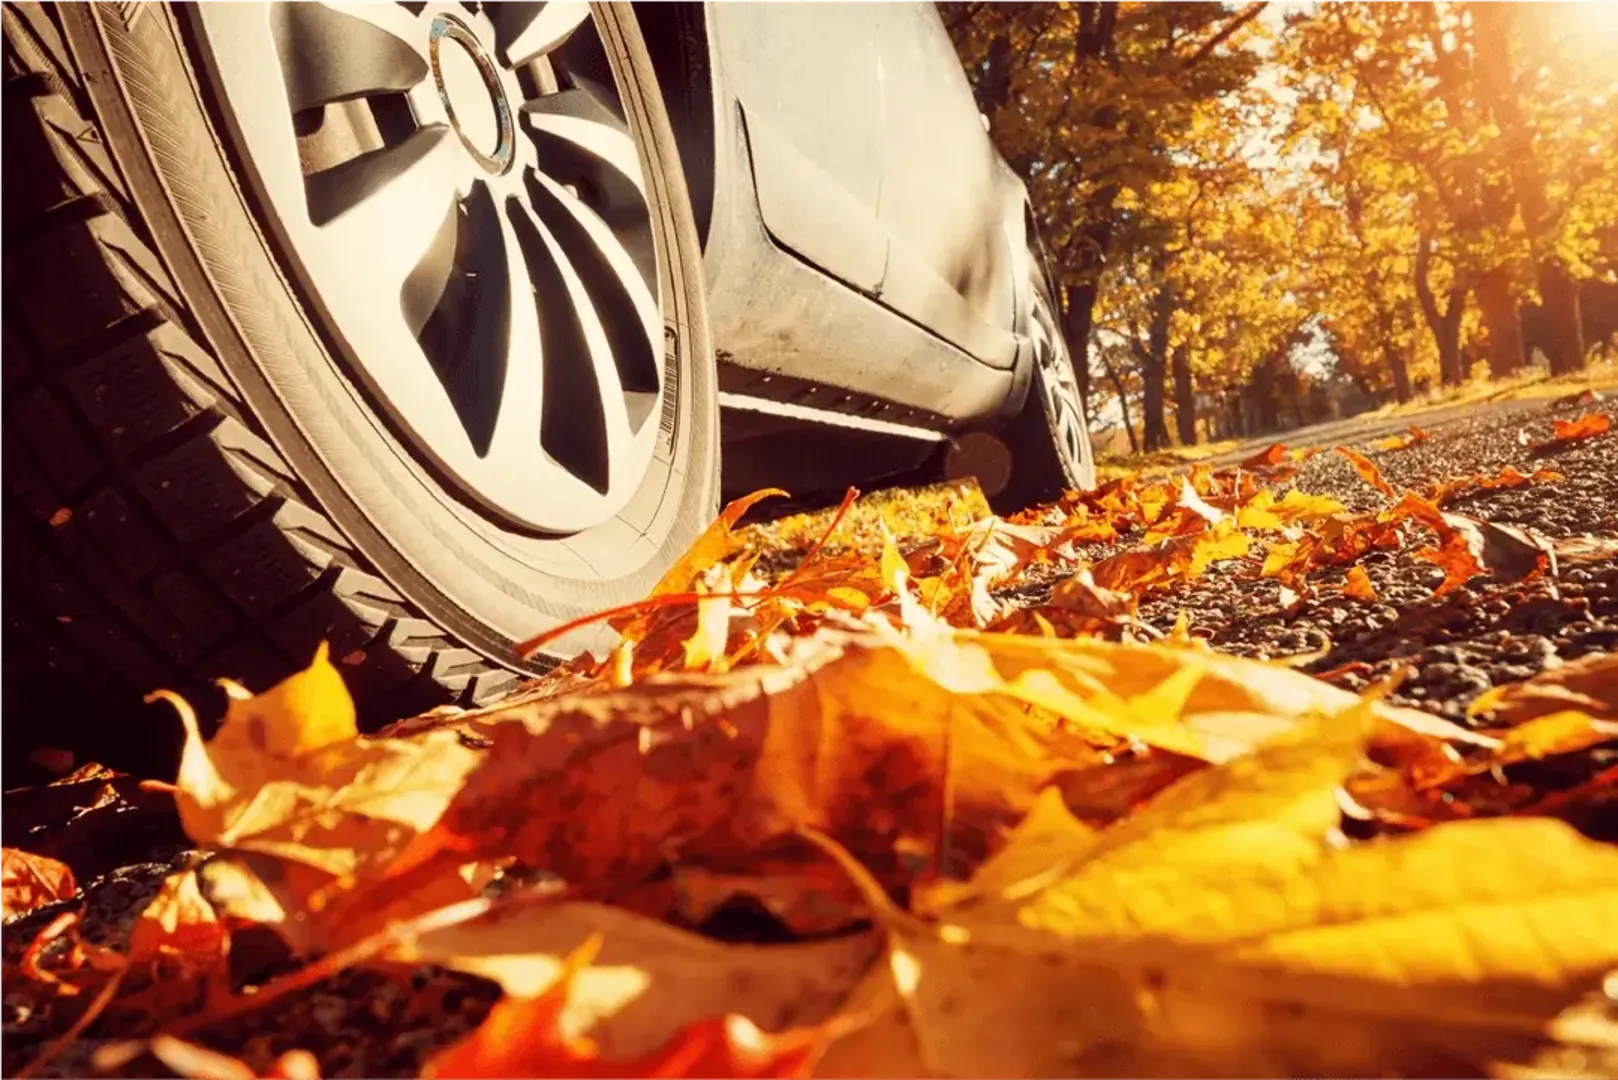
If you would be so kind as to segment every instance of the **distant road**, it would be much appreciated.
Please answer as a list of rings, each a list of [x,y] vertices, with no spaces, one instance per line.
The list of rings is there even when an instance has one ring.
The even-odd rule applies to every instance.
[[[1543,413],[1551,408],[1554,398],[1520,398],[1491,401],[1476,401],[1437,406],[1422,412],[1388,416],[1366,414],[1271,434],[1250,440],[1233,449],[1200,460],[1218,466],[1236,463],[1278,442],[1292,448],[1353,444],[1405,431],[1412,425],[1428,428],[1465,417],[1497,417],[1520,411],[1526,414]]]

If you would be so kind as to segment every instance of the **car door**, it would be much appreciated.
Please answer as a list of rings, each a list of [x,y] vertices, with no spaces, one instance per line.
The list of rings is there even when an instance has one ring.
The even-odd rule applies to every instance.
[[[708,7],[711,37],[720,71],[739,105],[763,222],[775,241],[827,273],[870,294],[880,289],[886,261],[886,236],[878,217],[887,158],[882,147],[883,63],[880,51],[884,26],[894,16],[897,5],[789,2],[712,4]]]
[[[1014,280],[1008,222],[1020,221],[1020,195],[993,147],[954,48],[932,3],[888,4],[877,32],[884,106],[880,139],[885,162],[878,216],[891,242],[881,301],[990,364],[1009,368],[1016,352],[1012,331]]]

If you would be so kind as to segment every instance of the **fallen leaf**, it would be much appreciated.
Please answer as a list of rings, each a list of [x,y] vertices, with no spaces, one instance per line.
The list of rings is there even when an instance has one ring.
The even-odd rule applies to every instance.
[[[1397,499],[1399,494],[1383,476],[1379,468],[1365,456],[1347,447],[1337,446],[1335,451],[1347,459],[1361,478],[1378,491],[1390,498]]]
[[[788,493],[778,487],[756,491],[728,503],[717,517],[679,560],[667,571],[651,591],[650,596],[689,592],[699,576],[734,553],[740,547],[734,531],[736,524],[757,503],[771,497],[787,497]]]
[[[227,937],[212,907],[201,893],[195,871],[187,870],[168,875],[157,894],[148,904],[132,928],[128,953],[132,963],[173,955],[204,964],[211,963],[223,957],[227,948]]]
[[[1593,653],[1549,669],[1527,680],[1494,687],[1475,698],[1467,710],[1469,717],[1487,717],[1491,725],[1519,725],[1540,717],[1569,710],[1579,711],[1598,721],[1618,721],[1618,653]]]
[[[159,1034],[147,1041],[106,1044],[91,1059],[98,1071],[105,1073],[119,1071],[137,1059],[141,1053],[149,1053],[170,1070],[174,1076],[201,1080],[318,1080],[320,1074],[317,1061],[309,1051],[294,1049],[282,1053],[265,1073],[258,1073],[244,1061],[167,1034]]]
[[[526,904],[498,908],[476,921],[422,935],[398,945],[386,959],[404,964],[437,963],[499,982],[509,998],[535,1000],[566,977],[569,989],[549,1028],[563,1039],[589,1039],[602,1059],[625,1060],[655,1054],[691,1025],[733,1015],[744,1017],[763,1030],[778,1033],[815,1026],[831,1016],[878,953],[880,945],[872,932],[802,944],[767,946],[719,943],[616,908],[584,903]],[[587,942],[600,936],[600,953],[578,952]]]
[[[1343,847],[1330,840],[1339,813],[1333,791],[1359,756],[1366,715],[1355,709],[1279,738],[1253,754],[1182,779],[1133,817],[1096,835],[1071,827],[1066,850],[1048,822],[1031,835],[1014,834],[1002,859],[1028,846],[1032,877],[1006,885],[1000,877],[927,922],[892,912],[884,916],[895,1008],[905,1016],[926,1072],[949,1076],[1405,1074],[1424,1071],[1436,1059],[1479,1074],[1498,1055],[1546,1042],[1545,1024],[1618,960],[1606,914],[1618,900],[1618,851],[1583,838],[1560,822],[1511,819],[1439,825],[1413,836]],[[860,1066],[833,1046],[823,1066],[847,1074]]]
[[[983,827],[1020,817],[1047,770],[1043,739],[1014,700],[988,695],[959,699],[890,643],[825,631],[792,645],[784,667],[762,665],[715,675],[658,676],[625,690],[534,702],[469,722],[488,746],[436,827],[401,857],[404,863],[511,855],[568,879],[600,885],[639,879],[676,854],[724,860],[806,825],[837,836],[863,857],[900,875],[894,845],[906,836],[937,851],[946,775],[957,811]]]
[[[1412,425],[1404,435],[1395,435],[1376,440],[1371,445],[1373,449],[1384,452],[1398,451],[1429,439],[1430,435],[1417,426]]]
[[[432,1057],[422,1070],[423,1077],[688,1077],[774,1077],[806,1076],[825,1038],[812,1030],[769,1036],[741,1014],[695,1022],[677,1031],[663,1047],[638,1060],[604,1059],[594,1039],[564,1032],[562,1021],[578,979],[599,950],[601,939],[597,934],[566,957],[556,982],[536,996],[502,998],[476,1030]]]
[[[355,710],[322,645],[312,666],[261,695],[233,698],[218,734],[205,743],[190,705],[166,691],[156,695],[173,704],[187,733],[174,797],[185,832],[200,845],[261,855],[302,869],[277,869],[277,877],[306,892],[294,907],[323,907],[332,890],[345,891],[375,879],[414,837],[432,827],[480,758],[454,730],[430,730],[413,738],[338,738],[345,724],[351,729]]]
[[[1443,595],[1474,577],[1488,573],[1503,581],[1521,580],[1541,572],[1556,573],[1555,550],[1546,538],[1524,528],[1487,521],[1467,515],[1444,511],[1414,492],[1406,491],[1396,505],[1382,512],[1378,520],[1390,522],[1408,518],[1417,521],[1438,535],[1439,545],[1415,551],[1415,557],[1433,562],[1445,571],[1445,577],[1436,594]]]
[[[1202,576],[1213,563],[1246,556],[1251,549],[1251,542],[1248,536],[1227,520],[1195,538],[1191,547],[1189,561],[1185,564],[1184,577],[1193,580]]]
[[[1344,595],[1354,599],[1369,602],[1375,602],[1379,599],[1368,574],[1362,567],[1354,566],[1349,569],[1345,578]]]
[[[1578,710],[1565,710],[1539,716],[1511,729],[1502,736],[1502,744],[1492,760],[1496,764],[1507,764],[1582,750],[1618,739],[1618,721],[1602,721]]]
[[[1092,572],[1086,567],[1058,583],[1052,590],[1050,606],[1066,610],[1103,623],[1127,622],[1133,617],[1134,603],[1130,596],[1103,588],[1095,583]]]
[[[1238,467],[1244,469],[1260,469],[1269,468],[1282,464],[1287,458],[1287,449],[1283,444],[1277,443],[1269,446],[1239,463]]]
[[[1530,445],[1530,452],[1537,456],[1558,453],[1574,443],[1600,435],[1608,431],[1612,425],[1609,415],[1598,412],[1591,412],[1570,421],[1559,419],[1554,420],[1553,435],[1550,439]]]
[[[1618,537],[1602,537],[1587,535],[1555,539],[1553,545],[1557,565],[1564,568],[1600,564],[1618,559]]]
[[[8,920],[55,902],[70,899],[78,893],[72,870],[61,862],[14,848],[4,847],[0,851],[0,916]]]

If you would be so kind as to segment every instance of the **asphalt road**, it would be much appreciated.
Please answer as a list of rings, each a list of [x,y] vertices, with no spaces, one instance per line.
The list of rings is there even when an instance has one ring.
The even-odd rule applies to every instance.
[[[1436,406],[1426,411],[1389,416],[1365,414],[1256,437],[1231,450],[1203,459],[1216,466],[1232,464],[1251,456],[1278,442],[1292,448],[1329,447],[1341,444],[1348,445],[1403,432],[1414,426],[1427,430],[1465,418],[1481,421],[1506,418],[1521,412],[1525,417],[1545,414],[1553,409],[1555,398],[1478,401]]]

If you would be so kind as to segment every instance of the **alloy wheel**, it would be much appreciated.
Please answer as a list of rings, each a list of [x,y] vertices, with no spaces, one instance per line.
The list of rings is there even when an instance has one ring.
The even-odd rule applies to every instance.
[[[1069,477],[1088,483],[1090,464],[1083,405],[1072,360],[1044,289],[1035,287],[1030,331],[1037,377],[1035,391],[1041,395],[1047,421]]]
[[[581,532],[618,513],[635,493],[651,461],[659,434],[674,425],[678,372],[664,357],[657,246],[639,157],[602,43],[585,3],[288,3],[198,4],[195,24],[245,171],[254,183],[285,260],[362,393],[406,447],[434,470],[447,490],[503,525],[542,535]]]

